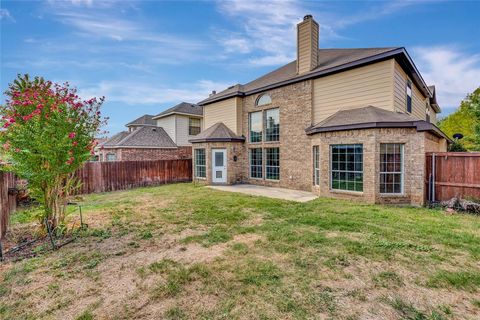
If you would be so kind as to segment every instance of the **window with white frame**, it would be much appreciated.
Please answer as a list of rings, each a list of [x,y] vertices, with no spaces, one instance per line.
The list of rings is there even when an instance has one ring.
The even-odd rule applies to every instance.
[[[116,161],[116,154],[112,153],[108,153],[107,155],[106,153],[106,161]]]
[[[276,109],[269,109],[265,111],[265,141],[269,142],[274,141],[279,141],[280,133],[279,112],[279,108],[274,108]]]
[[[250,172],[250,178],[259,179],[263,178],[263,152],[262,148],[253,148],[249,150]]]
[[[251,143],[261,142],[262,140],[262,129],[263,125],[262,120],[262,116],[263,112],[261,111],[257,111],[259,112],[254,112],[249,114],[249,138]]]
[[[331,145],[331,189],[336,190],[342,190],[363,192],[363,144],[346,144],[344,145]]]
[[[404,178],[403,167],[403,156],[404,144],[399,144],[390,143],[388,144],[380,144],[380,193],[385,194],[403,194],[403,182]]]
[[[280,176],[280,155],[279,148],[277,147],[275,148],[265,148],[265,159],[266,157],[265,166],[265,170],[266,174],[265,175],[266,179],[273,180],[279,180]]]
[[[313,181],[316,186],[320,185],[320,155],[319,146],[313,146]]]
[[[407,112],[411,113],[412,111],[412,83],[409,79],[407,82],[406,89],[406,106]]]
[[[194,153],[195,173],[195,177],[200,178],[206,178],[206,162],[205,149],[194,149]]]
[[[189,118],[189,135],[198,135],[201,131],[201,120],[198,118]]]
[[[266,94],[263,94],[258,97],[256,101],[256,106],[261,106],[269,104],[273,103],[272,102],[270,95]]]

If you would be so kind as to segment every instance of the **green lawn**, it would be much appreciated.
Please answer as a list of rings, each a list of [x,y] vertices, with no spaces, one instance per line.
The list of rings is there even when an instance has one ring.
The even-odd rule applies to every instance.
[[[77,240],[55,252],[45,252],[35,258],[1,266],[0,305],[0,318],[8,319],[307,319],[475,319],[480,313],[480,218],[466,215],[446,215],[438,210],[370,205],[330,199],[318,199],[308,203],[298,203],[217,191],[191,184],[178,184],[165,186],[86,196],[83,207],[89,229],[80,233]],[[27,226],[33,213],[18,213],[14,218],[14,227],[20,229]],[[69,218],[72,222],[79,217],[73,214]]]

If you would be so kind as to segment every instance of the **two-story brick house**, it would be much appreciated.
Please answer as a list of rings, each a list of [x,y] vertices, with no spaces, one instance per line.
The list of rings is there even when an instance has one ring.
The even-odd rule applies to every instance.
[[[425,191],[425,151],[446,151],[447,138],[435,125],[440,108],[437,104],[434,87],[427,86],[405,48],[319,49],[319,26],[308,14],[297,27],[297,56],[296,60],[244,85],[239,84],[214,94],[199,103],[203,108],[204,131],[192,139],[194,158],[194,179],[209,184],[222,183],[226,184],[245,183],[312,191],[322,196],[357,199],[372,203],[406,203],[422,205]]]

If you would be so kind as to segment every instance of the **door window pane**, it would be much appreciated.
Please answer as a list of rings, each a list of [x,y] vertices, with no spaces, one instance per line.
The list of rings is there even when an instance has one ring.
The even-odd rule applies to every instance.
[[[222,152],[217,152],[213,153],[215,154],[215,166],[224,166],[224,153]]]

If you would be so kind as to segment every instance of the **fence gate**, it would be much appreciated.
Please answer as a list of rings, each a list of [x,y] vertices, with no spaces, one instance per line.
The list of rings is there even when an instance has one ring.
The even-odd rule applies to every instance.
[[[480,152],[442,152],[438,153],[426,153],[426,192],[425,196],[427,201],[443,201],[448,200],[454,197],[459,197],[465,199],[480,199]]]

